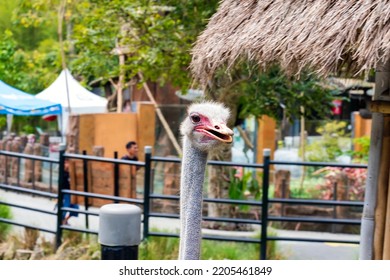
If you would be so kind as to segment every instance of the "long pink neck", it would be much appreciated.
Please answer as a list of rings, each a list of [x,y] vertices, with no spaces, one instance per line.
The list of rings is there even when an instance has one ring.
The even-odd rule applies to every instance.
[[[181,194],[180,199],[180,209],[181,229],[180,236],[179,259],[182,260],[198,260],[200,257],[201,231],[202,211],[202,194],[205,170],[207,161],[207,152],[204,152],[192,146],[187,137],[184,137],[183,144],[183,154],[181,172],[181,186],[180,190]]]

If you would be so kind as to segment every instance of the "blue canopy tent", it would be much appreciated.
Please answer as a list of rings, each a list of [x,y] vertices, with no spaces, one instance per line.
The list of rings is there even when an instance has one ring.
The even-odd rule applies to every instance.
[[[10,121],[13,115],[30,116],[49,115],[61,115],[62,111],[61,105],[37,98],[33,95],[26,93],[11,86],[1,81],[0,82],[0,114],[6,114],[7,116],[8,132],[10,129]]]

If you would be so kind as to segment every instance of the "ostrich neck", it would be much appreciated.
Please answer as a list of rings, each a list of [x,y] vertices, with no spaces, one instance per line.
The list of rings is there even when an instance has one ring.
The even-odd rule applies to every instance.
[[[183,260],[200,259],[201,228],[202,212],[202,193],[205,170],[207,159],[207,153],[195,148],[187,137],[184,137],[183,142],[183,154],[181,172],[181,185],[180,190],[181,194],[180,203],[180,211],[181,227],[180,238],[179,259]]]

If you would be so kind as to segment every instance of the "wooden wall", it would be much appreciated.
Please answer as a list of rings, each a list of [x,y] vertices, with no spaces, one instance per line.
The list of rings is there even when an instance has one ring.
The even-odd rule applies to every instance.
[[[92,154],[93,147],[100,146],[104,148],[104,157],[113,158],[116,150],[119,158],[127,153],[125,148],[126,142],[133,140],[137,142],[139,147],[139,160],[144,161],[144,146],[148,145],[153,147],[155,140],[155,115],[154,106],[148,102],[141,102],[137,104],[137,113],[113,113],[87,114],[72,116],[72,118],[78,118],[78,123],[77,148],[76,153],[81,153],[85,150],[88,154]]]

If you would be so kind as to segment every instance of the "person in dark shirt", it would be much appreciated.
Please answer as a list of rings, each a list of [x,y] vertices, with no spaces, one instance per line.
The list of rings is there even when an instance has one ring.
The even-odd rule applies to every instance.
[[[127,154],[121,157],[122,160],[136,161],[140,160],[138,158],[138,146],[136,142],[134,141],[130,141],[126,144],[126,148]],[[131,183],[130,197],[136,198],[136,174],[138,169],[140,169],[140,166],[131,165],[130,167]]]
[[[137,158],[138,152],[138,146],[136,142],[134,141],[129,141],[126,145],[127,154],[122,157],[121,159],[127,160],[138,161],[138,156]]]

